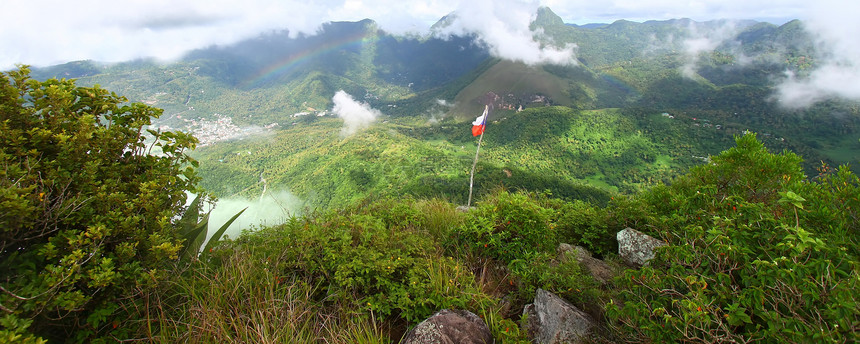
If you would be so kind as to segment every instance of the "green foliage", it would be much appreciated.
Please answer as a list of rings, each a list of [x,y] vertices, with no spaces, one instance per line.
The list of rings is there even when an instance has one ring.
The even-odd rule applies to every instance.
[[[649,267],[630,272],[615,282],[620,289],[609,310],[620,336],[633,341],[672,342],[858,342],[857,265],[860,179],[845,165],[834,171],[826,164],[855,162],[860,124],[857,104],[831,100],[793,114],[766,101],[773,74],[789,69],[804,78],[817,64],[815,48],[799,23],[750,25],[737,34],[738,46],[724,46],[698,56],[692,80],[677,71],[689,62],[680,45],[693,27],[708,30],[722,24],[679,21],[637,23],[622,21],[596,28],[565,26],[549,10],[542,10],[536,23],[550,44],[577,42],[579,66],[534,68],[490,59],[476,46],[463,47],[467,37],[448,41],[395,38],[378,31],[371,22],[331,24],[318,35],[286,40],[284,32],[224,48],[197,51],[184,61],[165,66],[146,60],[104,67],[87,61],[44,70],[82,78],[81,83],[109,85],[136,100],[166,108],[163,124],[182,127],[186,121],[225,113],[240,124],[281,124],[270,136],[215,144],[198,153],[205,188],[220,196],[260,194],[264,182],[289,188],[321,211],[215,246],[226,225],[199,252],[209,228],[196,203],[182,212],[186,195],[199,182],[185,152],[195,144],[188,134],[144,130],[162,111],[125,100],[98,87],[76,87],[72,81],[29,81],[25,69],[4,74],[0,83],[0,277],[0,341],[41,341],[40,337],[86,342],[100,339],[143,338],[167,342],[384,342],[391,328],[412,324],[443,307],[468,308],[485,317],[498,342],[521,342],[526,337],[515,324],[519,308],[539,286],[592,310],[601,293],[578,264],[553,258],[558,242],[582,245],[599,256],[611,258],[617,247],[612,232],[630,225],[669,241]],[[476,174],[479,208],[460,214],[450,202],[464,203],[474,144],[466,123],[444,117],[445,107],[436,100],[458,101],[453,113],[470,112],[489,91],[527,110],[520,112],[495,108]],[[282,120],[295,112],[327,110],[333,91],[343,89],[390,115],[352,137],[339,136],[341,120],[307,115],[288,124]],[[362,37],[361,42],[273,71],[272,63],[344,38]],[[167,271],[166,264],[180,256],[193,262]],[[814,166],[794,154],[824,163],[814,179]],[[750,129],[761,135],[739,137],[731,150],[732,137]],[[490,191],[494,186],[547,195]],[[795,153],[770,154],[763,144]],[[740,66],[736,49],[754,62]],[[550,97],[545,103],[529,102],[537,94]],[[403,195],[447,200],[402,200]]]
[[[194,190],[198,180],[193,167],[197,163],[185,154],[197,142],[192,136],[179,132],[151,132],[149,140],[141,133],[162,111],[138,103],[124,104],[126,99],[98,87],[76,87],[73,81],[53,79],[41,82],[29,78],[27,67],[0,75],[0,201],[0,288],[0,310],[29,323],[29,331],[49,339],[68,338],[81,341],[112,330],[104,319],[118,308],[116,303],[164,276],[166,264],[175,259],[182,244],[172,223],[173,216],[182,213],[187,191]]]
[[[340,213],[332,212],[302,219],[293,219],[281,226],[264,229],[242,237],[234,243],[222,249],[216,249],[212,257],[217,262],[219,256],[237,250],[246,250],[252,253],[252,258],[286,279],[298,278],[310,285],[323,286],[319,294],[311,296],[317,302],[333,302],[372,312],[379,317],[397,316],[412,322],[420,320],[443,308],[474,308],[487,301],[481,298],[473,276],[463,265],[449,257],[441,257],[435,252],[432,238],[419,229],[427,218],[415,208],[414,202],[388,200]]]
[[[475,210],[469,212],[464,225],[453,232],[453,246],[458,247],[464,247],[480,256],[509,263],[522,259],[527,259],[539,253],[552,252],[557,247],[558,241],[554,223],[550,221],[552,210],[545,208],[533,199],[522,193],[497,192],[491,197],[480,202]]]
[[[204,257],[215,247],[226,230],[247,208],[243,209],[229,219],[206,241],[208,233],[209,215],[211,212],[198,219],[199,215],[199,208],[204,195],[198,194],[188,207],[185,213],[178,223],[179,229],[178,234],[184,241],[183,246],[179,253],[180,259],[186,262],[199,257]],[[206,242],[206,247],[202,246]]]
[[[312,343],[328,329],[317,325],[324,323],[321,319],[329,315],[309,298],[319,288],[298,280],[282,277],[267,264],[263,264],[252,258],[249,251],[240,250],[223,259],[217,267],[210,267],[200,261],[193,262],[188,269],[172,277],[151,294],[149,300],[153,304],[149,313],[140,315],[141,319],[147,321],[146,326],[137,326],[138,337],[149,338],[162,343],[186,342],[193,343],[230,342],[277,342]]]
[[[508,266],[512,275],[517,277],[519,283],[515,295],[527,302],[533,298],[538,288],[551,292],[567,300],[582,309],[589,309],[597,300],[598,294],[597,285],[589,273],[583,269],[579,263],[571,257],[557,261],[550,254],[535,254],[513,261]]]
[[[609,225],[610,216],[606,208],[600,208],[589,203],[576,200],[572,202],[553,202],[552,207],[556,210],[557,222],[557,229],[564,242],[572,243],[582,246],[597,257],[603,257],[618,250]]]
[[[448,243],[449,251],[463,251],[475,257],[480,264],[487,265],[493,262],[502,262],[510,276],[510,284],[516,283],[516,289],[512,296],[515,304],[530,301],[537,289],[542,288],[565,298],[581,306],[596,301],[596,285],[589,274],[583,271],[575,259],[564,259],[556,262],[555,251],[560,242],[568,242],[575,245],[596,246],[590,244],[608,242],[612,238],[606,230],[596,231],[582,230],[570,219],[578,215],[561,215],[566,211],[577,209],[596,210],[583,202],[569,203],[558,200],[550,200],[523,193],[511,193],[498,190],[468,213],[463,225],[451,231],[451,239]],[[572,232],[579,235],[566,236]]]
[[[737,138],[737,146],[712,159],[713,163],[696,168],[670,186],[657,188],[640,196],[636,202],[654,211],[644,222],[671,245],[659,249],[650,266],[627,273],[617,281],[621,287],[618,302],[609,306],[609,313],[630,335],[659,342],[691,341],[704,342],[745,341],[754,340],[796,342],[853,342],[857,340],[856,328],[860,322],[860,313],[854,292],[858,286],[856,241],[837,237],[832,234],[856,233],[857,217],[843,217],[822,206],[820,200],[815,208],[805,204],[810,197],[799,196],[807,190],[813,191],[825,201],[841,194],[843,188],[857,188],[857,179],[850,172],[842,171],[839,188],[828,182],[830,177],[823,183],[805,182],[800,167],[800,159],[792,153],[771,154],[751,135]],[[832,223],[817,221],[827,217],[836,220]]]

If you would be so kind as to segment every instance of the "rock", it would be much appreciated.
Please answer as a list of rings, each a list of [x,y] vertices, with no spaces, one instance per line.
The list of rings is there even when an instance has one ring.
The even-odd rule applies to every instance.
[[[533,342],[541,344],[572,343],[579,343],[584,342],[594,326],[594,322],[590,316],[565,300],[553,294],[542,289],[538,289],[533,304],[527,305],[524,309],[523,315],[527,317],[526,331]]]
[[[422,322],[406,334],[401,344],[488,344],[493,343],[492,335],[485,322],[476,315],[468,311],[462,310],[450,310],[446,309],[438,312]]]
[[[473,206],[471,207],[463,206],[459,206],[455,208],[457,209],[456,210],[463,213],[468,212],[475,209],[477,208]]]
[[[640,267],[646,265],[647,261],[654,258],[654,250],[658,247],[666,245],[666,243],[636,230],[627,228],[617,233],[617,239],[619,246],[619,255],[626,264],[636,267]]]
[[[585,248],[578,246],[572,246],[562,242],[557,249],[558,259],[559,261],[564,262],[571,257],[573,258],[590,273],[594,280],[602,285],[605,285],[613,279],[614,275],[613,269],[608,264],[601,260],[592,257],[590,252],[588,252]]]

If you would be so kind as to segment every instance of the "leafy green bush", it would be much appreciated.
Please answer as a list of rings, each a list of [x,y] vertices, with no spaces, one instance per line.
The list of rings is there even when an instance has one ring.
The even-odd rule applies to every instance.
[[[462,226],[453,229],[449,250],[466,252],[465,256],[473,256],[473,265],[482,265],[482,270],[486,270],[486,266],[496,264],[504,266],[506,277],[513,286],[506,291],[512,298],[508,300],[515,309],[532,300],[538,287],[550,291],[580,306],[595,301],[597,296],[597,286],[589,274],[573,259],[556,261],[556,250],[561,238],[572,239],[574,244],[589,244],[588,238],[599,244],[608,241],[605,228],[592,231],[581,231],[579,237],[564,237],[563,234],[578,231],[575,221],[600,210],[580,201],[572,203],[540,197],[524,193],[510,193],[506,191],[496,191],[492,196],[480,203],[476,209],[469,212]],[[593,228],[600,228],[596,218]],[[565,224],[563,230],[558,224]],[[481,276],[482,281],[488,277]]]
[[[413,202],[406,200],[383,200],[338,213],[332,212],[291,220],[282,225],[247,234],[213,253],[212,259],[216,263],[236,250],[249,250],[256,261],[279,273],[282,278],[302,280],[311,285],[323,286],[318,294],[311,297],[320,302],[341,303],[372,312],[379,317],[397,316],[411,322],[420,320],[443,308],[473,309],[488,301],[478,288],[473,274],[455,259],[440,256],[430,235],[417,229],[417,224],[424,223],[426,217],[416,210]]]
[[[598,296],[597,285],[591,276],[575,259],[571,258],[556,262],[550,254],[539,254],[531,257],[527,260],[517,260],[508,265],[512,274],[518,278],[519,282],[517,292],[520,297],[527,301],[533,298],[538,288],[551,292],[571,302],[578,307],[585,309],[587,305],[594,302]]]
[[[499,191],[478,204],[477,209],[469,212],[463,226],[456,229],[452,234],[452,244],[457,248],[461,247],[466,248],[480,256],[492,259],[496,259],[507,263],[541,252],[553,252],[558,244],[557,232],[551,218],[554,213],[552,209],[545,208],[536,200],[523,193],[511,193],[504,191]]]
[[[564,202],[554,201],[551,205],[556,211],[556,218],[557,228],[561,241],[582,246],[598,257],[602,257],[617,250],[617,245],[614,236],[609,227],[607,210],[582,201]]]
[[[15,323],[49,339],[91,340],[95,335],[120,331],[111,320],[120,310],[119,303],[133,297],[168,273],[167,264],[176,259],[182,244],[173,222],[176,214],[182,214],[187,191],[194,190],[198,179],[194,170],[195,163],[185,152],[195,147],[196,139],[186,133],[149,131],[149,141],[141,134],[162,111],[139,103],[123,105],[126,99],[98,87],[76,87],[73,81],[53,79],[41,82],[29,78],[29,69],[22,67],[0,75],[0,244],[0,308],[8,317],[0,324],[4,329]]]
[[[617,281],[621,289],[616,303],[609,305],[608,312],[629,335],[657,342],[745,342],[750,341],[781,342],[855,342],[859,339],[856,330],[860,324],[860,309],[855,296],[858,284],[857,246],[833,239],[829,233],[857,232],[858,219],[849,212],[832,211],[825,205],[810,210],[808,198],[797,194],[806,192],[822,199],[813,202],[820,205],[832,202],[846,188],[857,190],[857,179],[844,171],[837,184],[831,179],[814,186],[803,180],[799,158],[792,153],[771,154],[751,135],[737,138],[737,146],[713,158],[713,163],[696,168],[670,186],[657,188],[644,194],[637,200],[645,207],[657,210],[650,222],[655,233],[671,244],[659,249],[650,266],[628,272]],[[821,218],[831,222],[818,222]]]

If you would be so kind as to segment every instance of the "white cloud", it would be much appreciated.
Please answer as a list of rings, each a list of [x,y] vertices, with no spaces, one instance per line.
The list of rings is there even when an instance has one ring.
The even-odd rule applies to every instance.
[[[378,117],[383,116],[381,112],[375,109],[371,108],[369,104],[357,101],[350,95],[341,89],[336,93],[332,99],[334,106],[333,111],[336,115],[344,120],[344,126],[341,133],[345,136],[351,135],[359,130],[367,127],[375,121]]]
[[[242,230],[256,227],[283,223],[291,216],[297,216],[304,203],[296,196],[285,190],[267,191],[257,199],[251,199],[240,197],[234,197],[219,199],[209,215],[209,230],[207,234],[209,237],[233,216],[243,209],[248,208],[225,230],[225,235],[231,238],[237,238]]]
[[[855,15],[860,12],[860,2],[822,1],[811,11],[812,16],[805,28],[816,37],[820,52],[816,58],[818,66],[806,78],[799,78],[788,72],[784,81],[777,86],[776,98],[781,105],[791,108],[806,107],[822,100],[833,98],[843,98],[860,101],[860,41],[860,24]]]
[[[428,123],[433,124],[437,123],[444,119],[446,115],[450,109],[454,108],[455,104],[449,102],[444,99],[436,99],[434,104],[430,106],[427,110],[428,119]]]
[[[299,1],[251,0],[239,2],[223,0],[178,2],[166,0],[130,0],[119,3],[103,0],[60,1],[44,0],[33,0],[6,4],[0,16],[0,69],[6,69],[17,63],[45,65],[84,59],[112,62],[124,61],[142,57],[154,57],[164,60],[174,59],[192,49],[218,44],[229,44],[273,30],[289,29],[292,34],[304,33],[313,34],[323,22],[332,20],[327,15],[330,7],[324,4]],[[343,5],[338,1],[329,1],[335,8]]]
[[[488,47],[492,55],[509,60],[522,62],[530,65],[541,64],[554,64],[567,65],[576,64],[574,53],[576,44],[567,44],[561,47],[550,46],[542,44],[535,38],[542,35],[541,31],[532,31],[529,26],[535,19],[539,3],[534,1],[526,2],[513,0],[509,1],[477,0],[462,2],[457,9],[450,25],[441,29],[439,35],[461,35],[476,34],[481,43]]]
[[[682,75],[691,79],[695,79],[697,75],[697,65],[700,60],[701,54],[714,51],[717,47],[736,36],[740,29],[735,21],[727,21],[721,25],[714,27],[707,27],[697,23],[691,22],[688,28],[691,36],[685,39],[682,44],[684,49],[685,63],[681,68]]]
[[[228,44],[266,32],[287,29],[294,33],[314,34],[322,23],[330,21],[353,21],[369,18],[376,20],[382,29],[395,33],[426,32],[435,21],[453,11],[460,12],[464,20],[457,26],[464,31],[478,33],[497,55],[523,61],[563,62],[573,55],[574,47],[550,48],[542,47],[534,41],[534,33],[527,29],[538,5],[548,6],[567,22],[583,24],[590,22],[612,22],[618,19],[639,21],[688,17],[698,21],[723,18],[771,20],[806,19],[811,15],[813,6],[836,9],[828,12],[842,18],[857,13],[856,4],[845,1],[828,1],[821,5],[819,1],[797,0],[782,0],[776,3],[762,0],[702,0],[681,4],[674,0],[612,0],[606,1],[564,0],[535,0],[526,2],[515,0],[439,0],[394,2],[383,0],[322,0],[309,2],[296,0],[191,0],[179,2],[166,0],[126,0],[119,3],[107,0],[81,0],[72,2],[57,0],[11,0],[5,2],[0,15],[0,70],[10,68],[16,63],[45,65],[85,59],[109,62],[123,61],[143,57],[174,59],[190,50],[216,44]],[[847,17],[848,28],[856,26],[856,20]]]
[[[620,19],[635,21],[659,20],[688,18],[698,21],[702,21],[718,19],[749,19],[772,22],[780,24],[788,20],[803,18],[811,2],[804,0],[781,0],[777,2],[760,0],[701,0],[682,2],[675,0],[614,0],[606,1],[572,0],[542,0],[543,4],[551,8],[567,22],[579,24],[596,23],[610,23]]]

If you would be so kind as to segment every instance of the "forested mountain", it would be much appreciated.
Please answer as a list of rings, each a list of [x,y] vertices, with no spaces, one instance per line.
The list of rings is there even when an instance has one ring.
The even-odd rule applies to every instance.
[[[475,117],[487,103],[493,108],[478,180],[483,184],[553,191],[563,195],[580,195],[570,190],[596,187],[595,192],[631,192],[671,178],[730,146],[734,136],[752,130],[773,149],[789,149],[803,156],[810,175],[823,162],[832,165],[857,162],[860,115],[857,104],[833,99],[799,111],[782,108],[774,98],[774,86],[786,70],[801,76],[815,68],[820,55],[799,20],[779,26],[751,21],[696,22],[688,19],[636,23],[624,20],[605,25],[568,26],[548,8],[540,8],[532,24],[544,45],[576,44],[575,61],[568,65],[531,65],[494,58],[476,36],[444,36],[437,33],[452,21],[446,17],[434,26],[435,37],[394,36],[378,29],[373,21],[327,23],[313,36],[274,32],[228,46],[217,46],[193,51],[180,60],[167,64],[144,60],[112,65],[83,61],[38,70],[33,74],[42,79],[53,76],[77,78],[80,84],[97,84],[166,111],[157,125],[195,131],[205,147],[197,150],[205,187],[221,196],[257,194],[266,188],[262,178],[297,193],[314,205],[330,205],[376,193],[433,194],[460,201],[464,192],[474,144],[465,121]],[[341,120],[332,119],[333,95],[340,90],[382,112],[372,128],[347,138],[338,135]],[[395,147],[404,147],[400,154],[389,154]]]

